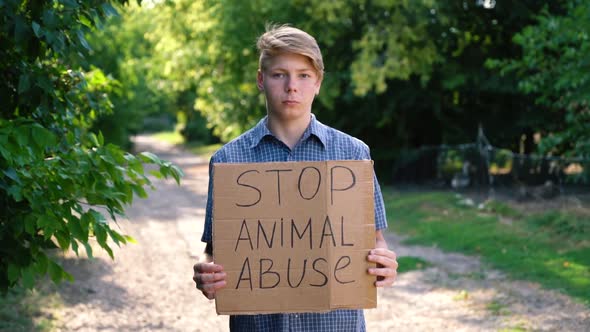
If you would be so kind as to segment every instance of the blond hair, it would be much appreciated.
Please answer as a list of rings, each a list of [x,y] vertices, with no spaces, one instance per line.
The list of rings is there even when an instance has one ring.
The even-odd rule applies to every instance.
[[[257,47],[260,53],[259,64],[259,69],[264,71],[266,60],[282,53],[289,53],[302,55],[308,58],[316,71],[320,80],[324,76],[324,65],[322,55],[319,47],[314,37],[303,31],[294,27],[287,25],[275,25],[273,24],[266,27],[266,32],[258,38]]]

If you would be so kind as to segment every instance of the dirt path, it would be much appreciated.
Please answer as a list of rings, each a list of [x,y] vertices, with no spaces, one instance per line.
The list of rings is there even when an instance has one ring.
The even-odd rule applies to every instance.
[[[156,181],[157,190],[146,200],[138,200],[128,211],[129,221],[123,220],[120,225],[122,231],[135,237],[138,242],[115,251],[116,260],[112,262],[106,254],[96,250],[94,260],[81,259],[69,254],[64,259],[67,269],[77,278],[75,283],[62,285],[59,290],[66,307],[56,314],[60,322],[58,331],[228,331],[228,317],[215,315],[214,303],[207,300],[195,289],[192,280],[192,266],[204,249],[200,241],[207,186],[207,161],[140,136],[136,140],[140,150],[150,150],[182,167],[186,174],[181,187],[170,181]],[[551,331],[590,331],[590,310],[560,294],[542,290],[534,284],[510,281],[498,272],[487,269],[475,258],[454,254],[446,254],[434,248],[401,245],[399,237],[388,234],[390,246],[401,256],[418,256],[432,263],[432,268],[402,274],[393,288],[379,290],[379,308],[365,311],[369,331],[496,331],[504,329]]]

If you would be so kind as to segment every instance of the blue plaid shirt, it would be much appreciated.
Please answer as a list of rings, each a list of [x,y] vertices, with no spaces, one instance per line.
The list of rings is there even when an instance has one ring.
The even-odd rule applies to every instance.
[[[212,192],[212,167],[214,163],[276,162],[297,161],[354,160],[370,160],[369,148],[365,143],[351,136],[320,123],[312,113],[310,124],[300,140],[292,150],[286,145],[274,136],[266,126],[267,118],[263,118],[257,125],[237,138],[225,145],[211,157],[209,171],[209,183],[205,222],[202,241],[210,244],[212,240],[212,209],[213,205]],[[271,314],[263,315],[239,315],[230,317],[230,330],[236,331],[365,331],[365,322],[362,310],[336,310],[325,313]],[[375,211],[375,224],[377,231],[387,227],[385,211],[380,187],[375,177],[374,201]]]

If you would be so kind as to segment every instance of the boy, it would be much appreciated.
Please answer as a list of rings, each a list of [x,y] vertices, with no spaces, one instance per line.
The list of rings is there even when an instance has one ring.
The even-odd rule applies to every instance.
[[[211,236],[212,222],[212,163],[339,160],[370,160],[369,148],[359,140],[320,123],[311,112],[312,102],[320,90],[324,71],[322,55],[315,39],[304,31],[288,26],[272,27],[258,39],[257,46],[260,52],[259,67],[257,78],[258,89],[266,96],[267,115],[256,126],[221,148],[211,157],[209,188],[205,225],[202,241],[207,243],[206,251],[208,262],[198,263],[194,266],[194,280],[198,289],[209,299],[214,299],[216,291],[226,286],[224,268],[212,262],[212,240]],[[335,310],[327,313],[282,314],[230,316],[230,328],[233,331],[365,331],[363,310]],[[391,286],[395,280],[397,268],[396,254],[388,249],[382,230],[387,227],[380,188],[375,178],[375,204],[376,248],[370,251],[367,260],[376,263],[378,267],[369,269],[367,273],[376,276],[376,287]]]

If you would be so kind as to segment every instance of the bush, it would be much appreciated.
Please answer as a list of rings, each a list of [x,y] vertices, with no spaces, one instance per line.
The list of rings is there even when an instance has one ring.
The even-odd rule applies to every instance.
[[[0,65],[0,89],[4,109],[0,116],[0,224],[0,290],[5,291],[19,282],[31,289],[37,278],[48,274],[55,283],[72,277],[47,254],[51,248],[72,249],[77,253],[80,247],[84,247],[88,256],[93,256],[89,241],[92,237],[112,257],[112,250],[107,242],[109,238],[117,245],[128,242],[130,238],[111,229],[107,218],[98,212],[98,207],[104,209],[112,220],[123,214],[125,205],[132,202],[134,195],[146,197],[145,187],[151,185],[143,169],[143,163],[153,163],[160,166],[156,176],[173,176],[178,182],[182,173],[178,168],[150,153],[145,153],[135,156],[125,152],[118,146],[104,143],[104,135],[92,133],[90,129],[98,115],[113,112],[109,96],[115,84],[99,70],[84,72],[77,68],[70,67],[70,63],[81,63],[85,52],[89,47],[83,33],[94,28],[98,21],[108,15],[117,14],[109,1],[95,0],[82,2],[70,1],[59,2],[49,1],[4,1],[0,3],[0,39],[2,43],[2,61]]]

